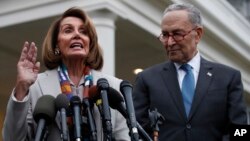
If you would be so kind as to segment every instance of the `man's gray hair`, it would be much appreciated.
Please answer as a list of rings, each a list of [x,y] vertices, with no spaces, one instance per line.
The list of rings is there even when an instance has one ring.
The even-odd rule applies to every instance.
[[[191,23],[194,25],[202,26],[202,21],[201,14],[200,10],[193,6],[194,5],[188,4],[173,4],[169,5],[165,10],[164,13],[164,16],[167,12],[181,10],[186,10],[188,13],[189,18]]]

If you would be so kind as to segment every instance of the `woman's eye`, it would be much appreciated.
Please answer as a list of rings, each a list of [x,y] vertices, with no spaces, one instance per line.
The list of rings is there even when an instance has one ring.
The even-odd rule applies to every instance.
[[[82,34],[87,34],[86,30],[82,29],[81,29],[78,31]]]
[[[64,33],[71,33],[72,30],[70,29],[66,29],[65,28]]]

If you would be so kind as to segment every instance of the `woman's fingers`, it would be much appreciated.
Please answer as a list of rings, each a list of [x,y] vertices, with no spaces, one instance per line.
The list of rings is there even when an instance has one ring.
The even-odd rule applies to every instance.
[[[40,69],[40,62],[36,62],[34,68],[33,67],[33,72],[38,73]]]
[[[37,48],[34,42],[32,42],[30,46],[30,50],[31,56],[30,55],[32,63],[35,64],[37,59]]]
[[[34,64],[36,60],[36,47],[34,42],[30,42],[32,43],[30,44],[27,56],[27,60],[28,60]],[[35,60],[34,58],[35,56]]]
[[[30,42],[32,43],[30,45],[29,42],[26,41],[24,44],[21,54],[19,61],[24,62],[30,62],[34,64],[36,63],[37,57],[37,48],[34,42]]]
[[[22,49],[19,61],[24,61],[27,57],[29,48],[29,44],[26,40],[23,46],[23,49]]]

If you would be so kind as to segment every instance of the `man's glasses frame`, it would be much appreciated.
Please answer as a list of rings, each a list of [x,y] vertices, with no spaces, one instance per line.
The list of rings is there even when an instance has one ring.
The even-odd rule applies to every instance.
[[[169,40],[170,37],[172,37],[172,38],[175,42],[179,42],[185,39],[186,36],[192,32],[192,31],[197,29],[197,26],[191,29],[192,30],[185,32],[187,33],[181,34],[173,33],[169,34],[171,33],[162,33],[157,37],[159,41],[162,41],[160,42],[164,43]]]

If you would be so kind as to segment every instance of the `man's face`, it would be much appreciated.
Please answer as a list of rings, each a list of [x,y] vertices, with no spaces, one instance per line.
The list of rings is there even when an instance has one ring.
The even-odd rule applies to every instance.
[[[201,38],[202,33],[204,28],[193,25],[189,20],[187,11],[183,10],[177,10],[179,11],[175,11],[167,12],[163,17],[163,18],[161,26],[162,30],[162,34],[166,36],[170,35],[169,37],[164,39],[162,42],[166,50],[168,58],[172,61],[178,63],[182,63],[180,64],[186,63],[194,57],[197,52],[197,45]],[[175,36],[174,39],[171,35]],[[176,36],[181,38],[175,38]]]

